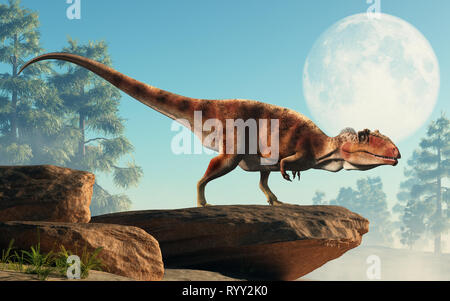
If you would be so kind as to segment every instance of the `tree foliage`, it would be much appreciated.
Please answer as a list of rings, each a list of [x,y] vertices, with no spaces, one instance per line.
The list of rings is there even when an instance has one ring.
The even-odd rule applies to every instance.
[[[443,204],[448,204],[448,187],[444,187],[444,180],[448,180],[450,173],[450,122],[443,112],[439,118],[431,122],[428,127],[426,137],[420,140],[419,148],[415,150],[411,158],[405,171],[406,180],[400,186],[401,190],[397,196],[399,203],[397,207],[398,211],[404,210],[401,219],[404,225],[402,229],[402,243],[412,247],[417,240],[427,231],[435,237],[434,243],[435,253],[441,253],[441,234],[447,231],[449,227],[449,220],[447,212],[443,212]]]
[[[326,193],[322,191],[320,191],[316,190],[314,195],[312,199],[313,203],[313,205],[325,205],[328,203],[326,202],[328,201],[324,200]]]
[[[133,146],[123,134],[125,127],[125,120],[118,115],[121,94],[119,90],[94,74],[86,69],[64,61],[58,61],[58,66],[67,68],[67,72],[53,76],[51,81],[58,88],[59,94],[69,115],[78,122],[75,128],[79,131],[78,148],[76,152],[76,159],[71,162],[74,168],[92,171],[98,171],[106,173],[113,173],[114,183],[120,187],[127,188],[136,184],[142,175],[142,169],[132,161],[128,162],[125,167],[118,166],[118,161],[125,155],[131,154],[134,150]],[[86,45],[80,45],[69,37],[68,44],[62,51],[84,56],[111,66],[111,62],[106,43],[102,41],[98,42],[90,42]]]
[[[337,198],[330,201],[330,205],[337,205],[342,206],[361,215],[370,221],[370,230],[364,240],[369,244],[384,245],[388,245],[392,242],[391,231],[392,225],[390,219],[390,212],[387,206],[386,194],[384,193],[381,178],[377,177],[368,177],[357,180],[356,190],[350,187],[342,187],[339,191]]]
[[[72,129],[78,132],[77,146],[74,150],[74,155],[69,165],[74,168],[95,172],[112,173],[115,185],[126,189],[137,184],[143,173],[142,168],[136,165],[133,160],[127,162],[125,166],[118,166],[123,156],[130,155],[134,151],[134,147],[124,135],[125,120],[118,115],[121,95],[119,90],[91,72],[83,68],[64,61],[57,61],[58,67],[65,68],[66,72],[54,75],[50,80],[57,88],[66,110],[66,114],[72,121]],[[97,183],[92,202],[91,211],[95,214],[129,208],[130,201],[126,196],[120,195],[114,196],[110,195],[102,188]],[[106,43],[102,41],[98,42],[90,42],[85,45],[80,45],[69,37],[68,44],[62,51],[84,56],[111,66],[111,62]]]
[[[122,211],[126,211],[130,209],[132,204],[130,199],[125,195],[120,194],[118,195],[112,195],[105,190],[100,186],[98,184],[94,184],[92,201],[90,208],[92,216],[98,215],[105,214]]]
[[[62,124],[60,112],[61,104],[53,87],[46,85],[40,75],[51,73],[50,63],[33,66],[22,74],[18,75],[19,67],[29,58],[43,51],[39,41],[40,35],[38,29],[39,23],[37,13],[21,7],[19,0],[9,0],[8,4],[0,4],[0,61],[10,67],[10,73],[0,74],[0,164],[33,164],[38,158],[45,161],[52,154],[48,154],[48,149],[37,146],[37,140],[57,136],[62,128]],[[62,148],[57,145],[53,151],[57,152]]]
[[[7,4],[0,4],[0,62],[6,64],[11,72],[0,74],[0,164],[51,164],[98,173],[112,174],[114,182],[117,186],[126,189],[137,184],[143,173],[142,168],[136,165],[131,157],[134,147],[124,135],[125,120],[119,116],[119,107],[121,96],[119,90],[84,68],[62,61],[56,63],[61,73],[54,72],[51,61],[44,61],[30,65],[22,74],[18,74],[20,66],[33,57],[44,52],[40,45],[39,21],[37,13],[21,7],[19,0],[9,0]],[[92,202],[93,214],[129,209],[131,202],[125,195],[111,195],[97,184]],[[111,59],[105,42],[90,42],[84,46],[69,38],[68,45],[62,51],[81,55],[111,66]],[[124,156],[131,156],[130,160],[124,162]]]
[[[424,233],[426,229],[426,221],[427,213],[428,209],[425,203],[417,199],[408,200],[403,212],[402,219],[403,226],[401,228],[401,243],[408,246],[412,249],[416,241],[420,239]]]

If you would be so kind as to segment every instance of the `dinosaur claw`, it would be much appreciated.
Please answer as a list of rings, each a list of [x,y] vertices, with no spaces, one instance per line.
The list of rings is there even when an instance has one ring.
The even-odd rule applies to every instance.
[[[282,175],[285,180],[292,182],[291,178],[290,178],[289,174],[285,173],[287,172],[282,172]]]
[[[280,171],[283,178],[288,181],[292,182],[292,181],[289,175],[286,171],[283,166],[281,166]]]
[[[296,176],[298,177],[298,181],[300,181],[300,171],[292,171],[293,179],[297,178],[296,177]],[[287,178],[283,175],[283,176],[285,179]]]

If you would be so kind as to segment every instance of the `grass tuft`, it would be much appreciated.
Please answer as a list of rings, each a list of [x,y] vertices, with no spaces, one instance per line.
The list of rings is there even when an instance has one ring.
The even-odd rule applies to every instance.
[[[0,264],[0,270],[11,269],[15,271],[24,272],[28,274],[36,274],[39,280],[45,281],[53,271],[54,272],[66,277],[68,268],[72,265],[67,262],[68,257],[72,255],[77,255],[68,250],[62,245],[60,245],[60,250],[55,254],[52,250],[48,253],[42,253],[41,248],[39,234],[39,228],[38,231],[38,241],[36,245],[30,247],[30,250],[14,250],[14,239],[11,240],[7,248],[1,251]],[[97,248],[91,252],[87,252],[87,246],[84,246],[80,259],[80,275],[82,279],[88,278],[90,270],[102,270],[103,264],[101,260],[98,256],[103,249],[102,247]]]
[[[2,267],[4,268],[10,264],[12,260],[12,256],[11,251],[13,250],[14,240],[15,239],[11,239],[6,250],[2,250],[0,262],[1,266]]]

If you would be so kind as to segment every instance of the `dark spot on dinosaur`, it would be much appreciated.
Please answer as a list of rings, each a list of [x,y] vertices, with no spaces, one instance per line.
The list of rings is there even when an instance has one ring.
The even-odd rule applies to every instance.
[[[247,103],[243,102],[240,105],[238,110],[239,110],[241,115],[240,117],[245,121],[249,119],[249,118],[253,118],[253,116],[251,114],[252,111],[250,110],[252,109]]]
[[[134,87],[133,85],[133,93],[137,95],[141,95],[144,94],[144,89],[143,87],[139,85],[135,85]]]
[[[156,101],[159,102],[165,102],[166,100],[166,96],[164,95],[159,95],[156,97]]]
[[[280,131],[289,131],[293,130],[293,127],[296,121],[289,118],[281,118],[280,121]]]
[[[120,85],[123,81],[123,77],[120,75],[114,75],[111,80],[111,82],[114,86],[119,87]]]
[[[182,99],[179,104],[179,110],[181,111],[185,111],[189,109],[191,105],[190,101],[187,99]]]
[[[288,129],[286,130],[290,131],[290,135],[288,143],[289,145],[288,147],[291,149],[295,149],[296,145],[298,142],[298,141],[302,140],[302,135],[301,122],[297,120],[290,120],[290,122],[286,125],[288,125]]]
[[[261,118],[264,112],[264,111],[263,107],[259,104],[254,104],[256,105],[252,105],[250,109],[250,113],[253,118]]]
[[[205,103],[202,107],[202,109],[204,116],[208,117],[207,118],[213,117],[215,116],[210,116],[211,111],[211,107],[207,104]]]
[[[211,110],[210,103],[207,101],[202,101],[198,103],[199,104],[195,106],[195,111],[201,111],[203,117],[205,122],[206,119],[212,118],[215,116],[210,116]]]

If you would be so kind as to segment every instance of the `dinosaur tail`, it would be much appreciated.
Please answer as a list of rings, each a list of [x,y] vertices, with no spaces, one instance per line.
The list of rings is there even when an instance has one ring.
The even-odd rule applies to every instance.
[[[173,119],[183,119],[192,120],[194,109],[202,105],[202,100],[181,96],[149,85],[136,80],[117,71],[101,63],[78,55],[66,53],[49,53],[37,57],[29,61],[20,69],[19,74],[28,66],[39,61],[51,59],[61,60],[70,62],[85,68],[91,71],[101,77],[132,97],[155,110]]]

